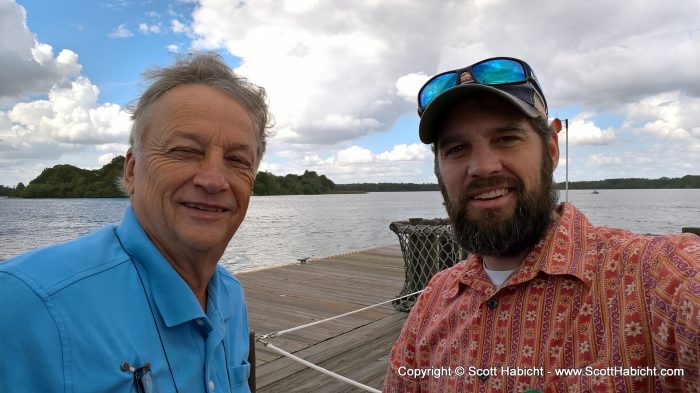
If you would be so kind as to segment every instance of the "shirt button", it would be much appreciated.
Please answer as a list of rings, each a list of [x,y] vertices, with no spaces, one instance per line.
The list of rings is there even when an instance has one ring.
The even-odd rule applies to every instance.
[[[202,319],[197,319],[196,322],[197,325],[202,326],[204,325],[204,321],[203,323]]]
[[[489,377],[488,375],[482,374],[480,376],[479,374],[479,379],[483,382],[485,382]]]
[[[497,308],[498,302],[497,300],[492,298],[487,301],[487,304],[488,308],[493,309]]]
[[[210,391],[214,391],[215,389],[215,385],[213,381],[211,379],[208,383],[208,387]]]

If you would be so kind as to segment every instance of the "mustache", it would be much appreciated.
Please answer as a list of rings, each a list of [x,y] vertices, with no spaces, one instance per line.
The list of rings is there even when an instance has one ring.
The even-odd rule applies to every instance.
[[[524,185],[519,179],[513,177],[501,175],[483,178],[479,178],[472,180],[468,186],[462,191],[460,198],[463,202],[469,200],[469,196],[478,190],[484,188],[498,186],[503,186],[513,188],[515,192],[522,190]]]

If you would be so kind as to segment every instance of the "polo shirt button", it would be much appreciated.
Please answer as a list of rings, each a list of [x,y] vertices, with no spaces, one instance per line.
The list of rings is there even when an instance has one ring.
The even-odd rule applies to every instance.
[[[487,301],[487,306],[491,309],[495,309],[497,306],[498,305],[498,301],[497,300],[492,298]]]
[[[211,379],[208,383],[208,387],[210,391],[214,391],[215,389],[215,385],[213,381]]]
[[[204,323],[202,319],[197,319],[196,322],[197,325],[202,326],[204,325]]]
[[[482,374],[480,376],[479,374],[479,379],[483,382],[485,382],[489,377],[488,375]]]

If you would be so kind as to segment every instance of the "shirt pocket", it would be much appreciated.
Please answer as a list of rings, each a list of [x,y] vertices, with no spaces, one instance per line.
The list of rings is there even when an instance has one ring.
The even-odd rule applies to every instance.
[[[230,367],[228,369],[229,378],[232,392],[248,392],[248,378],[250,374],[250,364],[245,360],[241,365]],[[245,389],[241,390],[242,387],[245,387]]]

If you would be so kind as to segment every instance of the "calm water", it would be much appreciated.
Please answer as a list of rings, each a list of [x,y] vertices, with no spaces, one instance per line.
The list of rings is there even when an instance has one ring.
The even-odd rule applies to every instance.
[[[414,217],[433,218],[445,216],[439,192],[403,192],[335,195],[252,197],[247,217],[222,258],[222,263],[233,271],[242,271],[272,265],[292,262],[301,257],[321,257],[397,242],[397,237],[388,229],[390,222]],[[0,259],[6,259],[27,250],[71,239],[105,225],[119,223],[129,200],[123,199],[53,199],[31,200],[0,198]],[[618,227],[642,233],[679,233],[684,226],[700,226],[700,190],[602,190],[597,195],[587,191],[569,191],[569,200],[586,213],[594,224]]]

